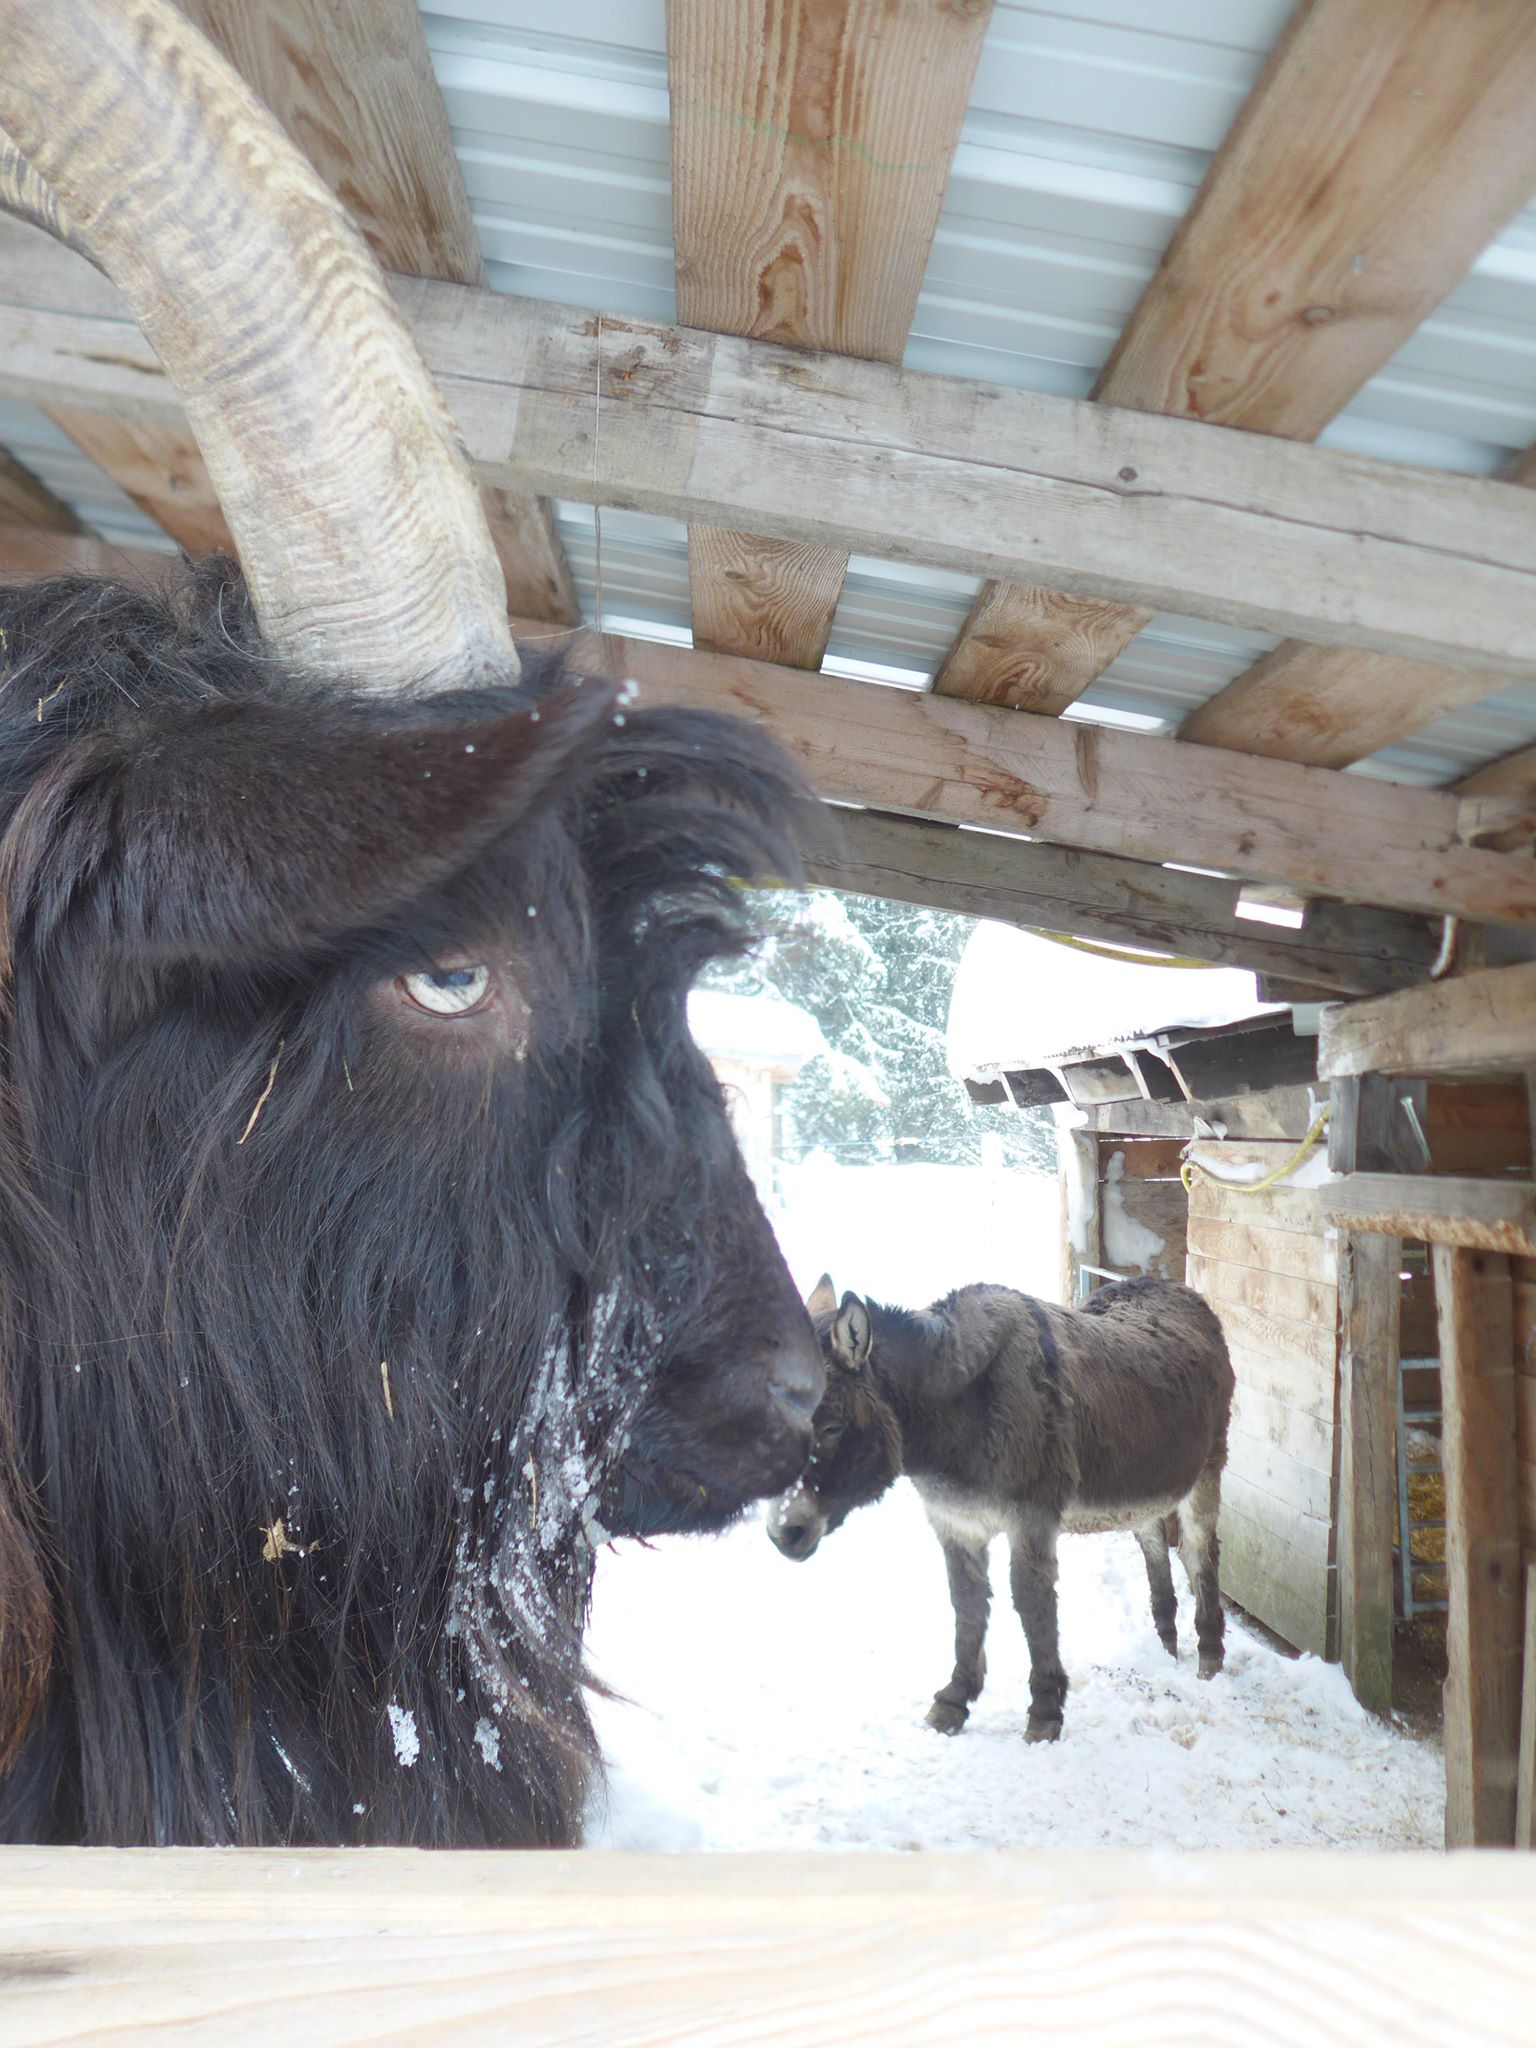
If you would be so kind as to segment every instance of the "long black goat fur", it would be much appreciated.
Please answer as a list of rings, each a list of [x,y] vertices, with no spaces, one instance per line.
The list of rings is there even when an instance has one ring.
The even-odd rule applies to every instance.
[[[264,650],[235,570],[216,563],[160,593],[72,578],[0,593],[0,1840],[102,1843],[558,1844],[575,1839],[594,1759],[579,1641],[594,1548],[610,1531],[720,1525],[798,1470],[807,1431],[765,1385],[776,1360],[811,1352],[810,1330],[732,1141],[721,1093],[686,1028],[686,991],[703,966],[751,941],[739,878],[790,873],[809,801],[783,756],[739,722],[681,710],[628,711],[612,685],[547,669],[510,686],[386,704],[282,671]],[[415,1016],[399,990],[447,962],[497,963],[494,1022]]]

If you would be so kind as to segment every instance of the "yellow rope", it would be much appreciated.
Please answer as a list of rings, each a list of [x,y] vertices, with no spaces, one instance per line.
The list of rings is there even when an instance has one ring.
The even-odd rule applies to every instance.
[[[1186,957],[1137,952],[1097,943],[1069,935],[1028,928],[1035,935],[1055,944],[1093,956],[1122,963],[1160,967],[1213,971],[1213,963]]]
[[[1320,1110],[1300,1144],[1284,1163],[1256,1182],[1236,1181],[1214,1172],[1202,1162],[1186,1159],[1180,1167],[1180,1178],[1187,1192],[1192,1194],[1196,1174],[1217,1185],[1242,1194],[1256,1195],[1273,1187],[1296,1169],[1310,1150],[1318,1143],[1329,1120],[1330,1110],[1325,1104]]]

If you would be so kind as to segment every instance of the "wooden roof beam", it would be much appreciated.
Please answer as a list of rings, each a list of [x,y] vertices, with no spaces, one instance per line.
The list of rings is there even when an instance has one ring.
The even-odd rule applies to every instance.
[[[482,286],[485,268],[436,81],[415,0],[182,0],[183,11],[222,49],[345,204],[387,270]],[[115,419],[68,406],[48,409],[57,424],[190,554],[234,549],[194,440],[184,429]],[[498,487],[486,492],[486,511],[507,581],[510,609],[567,625],[580,617],[572,581],[547,503]]]
[[[1133,598],[1215,618],[1473,667],[1502,676],[1536,677],[1536,499],[1498,484],[1385,464],[1182,421],[609,316],[400,278],[395,289],[487,484],[645,510],[909,561],[1014,572],[1025,560],[1049,560],[1054,576],[1098,597]],[[0,226],[0,390],[41,403],[86,405],[152,424],[181,422],[174,390],[104,279],[30,228]]]
[[[1387,9],[1366,0],[1311,0],[1297,11],[1212,164],[1208,176],[1094,389],[1097,400],[1305,440],[1313,439],[1424,320],[1536,186],[1536,13],[1522,0],[1408,0]],[[1153,616],[1149,608],[1081,601],[1033,580],[986,583],[934,686],[945,693],[1055,713],[1077,698]]]
[[[0,447],[0,522],[59,535],[78,535],[87,532],[83,522],[26,466],[4,449]]]
[[[905,347],[992,1],[921,0],[829,6],[825,0],[668,0],[668,43],[678,315],[686,325],[895,364]],[[841,549],[697,524],[688,533],[695,645],[815,669],[822,659],[843,584],[848,555]]]
[[[1286,884],[1302,894],[1523,926],[1536,924],[1536,862],[1459,842],[1468,814],[1455,796],[1351,776],[1346,786],[1331,772],[1169,744],[1164,740],[617,636],[574,635],[574,659],[589,670],[634,678],[642,704],[672,703],[736,713],[759,723],[797,755],[813,786],[829,799],[1154,863],[1171,860],[1246,878]]]
[[[78,573],[127,579],[146,578],[177,572],[180,563],[174,554],[117,545],[94,536],[77,527],[74,531],[49,530],[33,525],[9,524],[0,512],[0,579],[8,583],[24,583],[55,575]]]
[[[1239,915],[1240,882],[1140,862],[866,809],[838,809],[832,822],[840,843],[810,861],[811,879],[828,886],[1040,930],[1159,950],[1342,993],[1367,994],[1426,980],[1437,950],[1437,936],[1429,923],[1403,914],[1323,902],[1308,905],[1304,924],[1291,929]]]
[[[1453,668],[1335,646],[1288,639],[1185,719],[1177,737],[1200,744],[1337,768],[1367,757],[1446,714],[1478,702],[1495,686],[1489,678]],[[1536,487],[1536,452],[1533,448],[1509,471],[1506,481]]]

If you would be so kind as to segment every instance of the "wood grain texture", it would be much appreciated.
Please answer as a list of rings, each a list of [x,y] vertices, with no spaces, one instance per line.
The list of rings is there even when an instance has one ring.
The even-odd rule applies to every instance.
[[[1363,887],[1396,908],[1452,908],[1518,923],[1536,921],[1536,866],[1512,855],[1454,845],[1455,798],[1352,776],[1345,790],[1325,771],[1170,745],[1167,741],[720,656],[700,655],[637,640],[576,636],[572,658],[590,671],[633,677],[643,702],[682,703],[733,712],[758,722],[796,752],[814,787],[832,800],[924,814],[1146,861],[1168,858],[1347,898]]]
[[[1191,423],[646,323],[417,280],[394,279],[398,300],[452,408],[482,480],[909,560],[1013,574],[1029,559],[1067,586],[1289,632],[1457,662],[1513,677],[1536,674],[1536,498],[1495,483],[1415,470]],[[144,420],[179,415],[151,353],[76,256],[39,254],[36,229],[0,229],[0,392],[46,403],[84,403]],[[1133,490],[1118,480],[1128,460],[1142,482]]]
[[[1459,793],[1470,796],[1505,796],[1536,798],[1536,746],[1515,751],[1481,767],[1460,780],[1455,786]]]
[[[1424,320],[1536,186],[1536,132],[1528,113],[1536,83],[1536,18],[1522,0],[1407,0],[1386,10],[1373,0],[1315,0],[1299,8],[1211,165],[1207,178],[1101,375],[1094,395],[1105,403],[1194,417],[1295,439],[1311,440]],[[1057,611],[1066,658],[1055,668],[1027,634],[1013,673],[1037,709],[1048,696],[1069,703],[1090,680],[1068,621]],[[977,680],[991,702],[1011,687],[1007,648],[971,651],[969,626],[940,673]],[[1084,621],[1112,658],[1145,622],[1128,609],[1118,630],[1097,610]],[[1008,620],[1011,605],[988,584],[978,617]],[[1026,620],[1043,606],[1032,590],[1018,607]]]
[[[120,546],[87,534],[60,534],[32,527],[0,525],[0,577],[9,582],[23,583],[57,575],[75,573],[131,579],[158,579],[181,576],[180,557],[168,552]]]
[[[144,426],[97,412],[55,408],[48,415],[120,488],[191,556],[236,551],[195,439],[188,433],[169,428]]]
[[[7,2048],[111,2041],[116,2048],[173,2040],[235,2048],[341,2048],[339,2044],[496,2041],[518,2048],[629,2048],[673,2042],[731,2048],[777,2039],[808,2048],[931,2048],[960,2039],[984,2048],[1051,2042],[1065,2048],[1169,2048],[1188,2042],[1341,2048],[1389,2038],[1420,2048],[1475,2013],[1477,2040],[1495,2048],[1525,2040],[1536,1991],[1536,1865],[1523,1859],[1277,1853],[1180,1856],[1172,1876],[1167,1855],[662,1856],[13,1850],[0,1854],[0,1919],[10,1972],[4,1995]]]
[[[1523,1617],[1521,1559],[1517,1512],[1511,1276],[1508,1259],[1436,1243],[1432,1248],[1443,1388],[1442,1457],[1446,1498],[1446,1554],[1449,1605],[1445,1726],[1447,1784],[1446,1847],[1511,1845],[1514,1839]]]
[[[896,363],[905,347],[992,0],[668,0],[668,48],[678,309],[683,324]],[[846,567],[846,551],[700,527],[689,534],[695,645],[814,669],[824,654]]]
[[[0,448],[0,521],[62,535],[82,535],[86,530],[82,522],[42,481],[6,450]]]
[[[1340,1660],[1358,1700],[1371,1711],[1386,1716],[1392,1708],[1394,1598],[1393,1550],[1397,1524],[1396,1433],[1401,1244],[1395,1237],[1348,1235],[1341,1251],[1338,1307],[1340,1326],[1339,1506],[1337,1539]]]
[[[1475,1077],[1529,1069],[1536,1060],[1536,961],[1488,969],[1325,1010],[1320,1029],[1319,1074],[1324,1079],[1370,1073]]]
[[[1357,1232],[1378,1232],[1502,1254],[1536,1255],[1536,1184],[1509,1180],[1361,1173],[1345,1177],[1319,1191],[1327,1216]]]
[[[988,834],[875,811],[844,809],[833,818],[837,842],[811,860],[812,879],[843,889],[1023,926],[1166,950],[1172,954],[1312,979],[1330,988],[1361,994],[1424,979],[1436,949],[1428,926],[1402,915],[1316,903],[1299,929],[1261,924],[1235,913],[1240,886],[1232,881]]]
[[[1346,648],[1288,639],[1185,719],[1177,735],[1181,740],[1339,768],[1373,754],[1440,717],[1477,702],[1488,693],[1485,681],[1463,670]],[[1536,453],[1516,468],[1510,479],[1536,486]],[[1483,794],[1529,794],[1514,782],[1502,787],[1494,780]],[[1475,794],[1471,777],[1464,792]]]
[[[947,652],[934,680],[934,690],[943,694],[1057,716],[1073,702],[1155,616],[1152,612],[1110,602],[1098,602],[1044,587],[988,581],[979,592],[963,630]]]

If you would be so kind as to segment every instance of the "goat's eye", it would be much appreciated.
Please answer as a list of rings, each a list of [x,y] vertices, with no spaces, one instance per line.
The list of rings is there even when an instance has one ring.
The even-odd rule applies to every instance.
[[[435,1016],[460,1017],[473,1013],[482,1005],[490,988],[490,971],[485,965],[436,969],[403,975],[398,983],[406,996],[416,1007]]]

